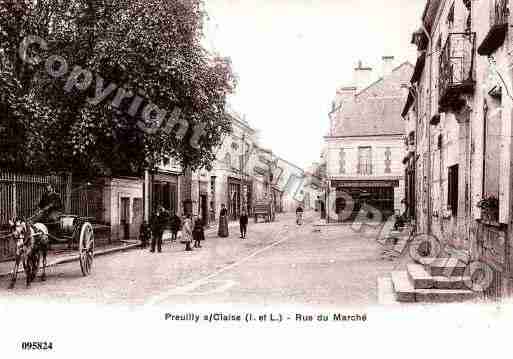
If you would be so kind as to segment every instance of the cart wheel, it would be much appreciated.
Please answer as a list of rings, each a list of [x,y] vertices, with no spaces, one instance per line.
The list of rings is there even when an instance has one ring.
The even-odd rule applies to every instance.
[[[92,226],[89,222],[85,222],[82,226],[80,231],[79,244],[80,266],[81,266],[82,274],[87,277],[91,272],[93,259],[94,255],[94,234]]]

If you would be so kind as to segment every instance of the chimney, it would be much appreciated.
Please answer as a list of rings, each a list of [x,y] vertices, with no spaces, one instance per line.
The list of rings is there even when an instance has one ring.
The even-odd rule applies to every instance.
[[[354,70],[354,76],[353,81],[356,87],[356,92],[360,91],[365,87],[370,84],[372,76],[372,68],[370,67],[363,67],[362,65],[362,61],[358,61],[358,68],[357,66]]]
[[[383,56],[382,59],[382,66],[383,77],[390,75],[393,69],[394,56]]]

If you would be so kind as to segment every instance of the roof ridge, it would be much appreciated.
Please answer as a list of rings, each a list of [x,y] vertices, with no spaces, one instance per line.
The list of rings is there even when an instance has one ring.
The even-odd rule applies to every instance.
[[[384,76],[382,76],[358,92],[355,96],[357,96],[359,95],[370,88],[371,87],[379,83],[379,82],[384,80]],[[391,70],[392,73],[398,70],[405,65],[408,65],[412,67],[413,68],[414,66],[407,60],[403,62],[402,63]]]

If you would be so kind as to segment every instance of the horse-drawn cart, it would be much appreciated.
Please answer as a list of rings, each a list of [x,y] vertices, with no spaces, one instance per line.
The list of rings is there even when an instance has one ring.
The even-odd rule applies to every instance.
[[[256,223],[258,222],[258,218],[259,216],[263,218],[267,222],[273,222],[275,219],[275,212],[274,205],[273,201],[267,200],[260,200],[262,201],[257,201],[255,202],[253,212],[255,224]]]
[[[64,215],[59,218],[58,223],[50,223],[46,224],[49,232],[50,241],[56,243],[68,243],[70,247],[75,245],[77,247],[79,254],[80,267],[83,275],[86,276],[91,273],[94,254],[94,231],[93,226],[88,219],[74,215]]]
[[[91,273],[94,254],[94,230],[92,224],[88,219],[74,215],[61,215],[56,222],[47,223],[43,223],[19,220],[19,219],[14,222],[10,222],[12,234],[16,242],[16,254],[11,287],[14,287],[20,264],[22,264],[27,278],[27,286],[34,280],[39,269],[41,260],[43,261],[43,270],[42,279],[45,280],[46,262],[48,250],[51,243],[68,243],[69,247],[74,247],[78,249],[80,266],[83,275],[87,276]]]

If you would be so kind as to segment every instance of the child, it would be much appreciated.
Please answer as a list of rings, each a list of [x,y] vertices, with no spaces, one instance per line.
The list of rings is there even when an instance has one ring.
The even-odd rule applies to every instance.
[[[186,245],[185,251],[192,251],[192,249],[190,246],[190,244],[192,240],[192,232],[193,232],[191,220],[189,215],[186,215],[183,221],[183,241]]]
[[[150,239],[151,239],[151,228],[148,223],[147,221],[143,221],[140,226],[139,239],[141,242],[141,248],[146,248]]]
[[[201,248],[200,242],[205,239],[204,238],[204,232],[202,220],[198,218],[197,217],[194,223],[193,235],[194,241],[194,248]]]

